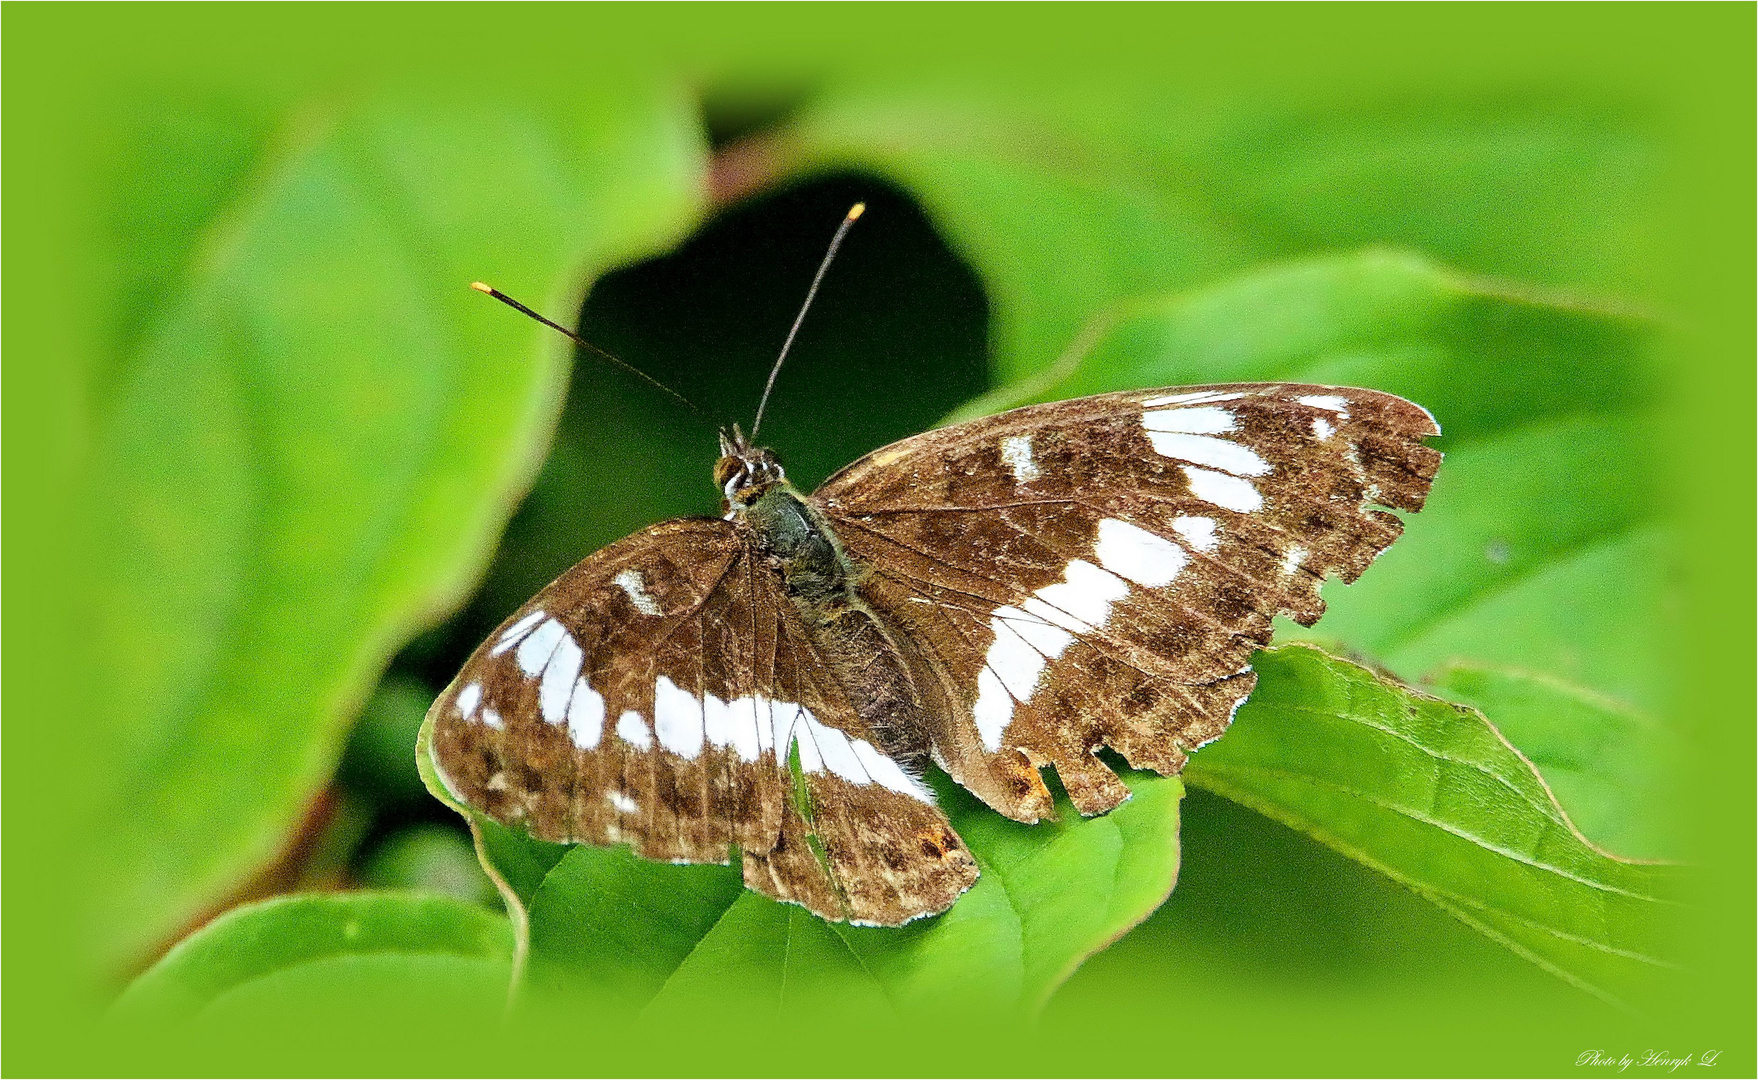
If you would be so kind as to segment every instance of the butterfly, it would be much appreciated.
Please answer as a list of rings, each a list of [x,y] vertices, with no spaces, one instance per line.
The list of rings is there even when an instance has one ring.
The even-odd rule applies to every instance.
[[[1134,768],[1175,775],[1192,751],[1221,736],[1256,683],[1249,657],[1269,640],[1273,615],[1311,626],[1324,610],[1318,587],[1331,575],[1351,582],[1401,534],[1394,510],[1419,511],[1442,456],[1423,441],[1440,430],[1421,406],[1377,390],[1284,383],[1248,383],[1126,391],[1029,406],[916,435],[867,454],[806,495],[792,487],[778,458],[733,428],[722,433],[713,477],[723,496],[723,516],[670,519],[587,556],[513,614],[473,654],[430,710],[434,770],[458,802],[546,841],[630,845],[638,856],[681,863],[742,863],[745,886],[836,921],[891,926],[947,910],[980,874],[925,778],[934,766],[999,813],[1029,824],[1054,813],[1042,769],[1049,765],[1081,815],[1103,814],[1129,798],[1129,789],[1097,754],[1108,747]]]

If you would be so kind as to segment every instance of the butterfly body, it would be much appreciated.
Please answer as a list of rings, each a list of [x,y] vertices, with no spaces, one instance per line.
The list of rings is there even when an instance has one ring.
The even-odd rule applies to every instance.
[[[916,778],[923,774],[930,754],[929,717],[898,638],[886,632],[884,620],[860,594],[858,586],[865,569],[844,552],[828,519],[783,479],[749,495],[748,503],[729,498],[728,518],[741,528],[752,551],[765,559],[763,565],[777,575],[782,592],[788,597],[811,643],[843,686],[856,713],[873,734],[876,747]]]
[[[1029,823],[1054,811],[1041,769],[1050,764],[1081,814],[1104,813],[1129,794],[1097,752],[1109,747],[1134,767],[1175,774],[1190,752],[1221,734],[1255,682],[1248,660],[1279,612],[1309,625],[1323,611],[1317,588],[1328,574],[1351,580],[1399,534],[1398,519],[1375,506],[1419,510],[1440,456],[1421,441],[1439,430],[1419,406],[1377,391],[1284,384],[1242,384],[1112,394],[1035,406],[920,435],[867,455],[806,496],[792,488],[775,456],[731,432],[713,474],[726,499],[723,517],[667,521],[586,558],[497,629],[433,706],[433,756],[439,775],[458,800],[547,840],[631,844],[639,855],[682,862],[742,860],[747,886],[837,920],[893,925],[943,910],[977,879],[977,867],[923,781],[931,761],[999,813]]]

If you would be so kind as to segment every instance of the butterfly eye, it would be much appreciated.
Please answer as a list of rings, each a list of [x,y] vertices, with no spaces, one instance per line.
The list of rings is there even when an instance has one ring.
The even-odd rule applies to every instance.
[[[725,491],[730,480],[744,470],[744,463],[739,457],[728,454],[721,457],[717,462],[714,469],[714,482]]]
[[[722,484],[725,497],[730,501],[737,502],[736,494],[746,486],[748,473],[746,468],[741,467]]]

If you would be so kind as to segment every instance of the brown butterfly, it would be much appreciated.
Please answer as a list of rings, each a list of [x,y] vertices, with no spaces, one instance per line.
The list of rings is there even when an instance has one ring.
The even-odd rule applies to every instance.
[[[1318,587],[1331,574],[1351,582],[1400,534],[1402,522],[1382,508],[1420,510],[1441,457],[1422,440],[1440,431],[1426,410],[1392,394],[1349,388],[1265,382],[1134,391],[1031,406],[907,438],[863,457],[806,497],[790,486],[776,457],[731,429],[713,475],[724,495],[724,517],[667,520],[589,556],[531,599],[479,648],[430,710],[435,770],[457,800],[546,841],[628,845],[660,861],[725,863],[739,850],[746,886],[835,920],[892,926],[945,910],[978,878],[978,867],[922,780],[931,762],[1004,816],[1031,823],[1053,812],[1041,769],[1050,765],[1082,815],[1106,813],[1130,794],[1096,752],[1109,746],[1133,767],[1177,774],[1190,752],[1220,736],[1256,683],[1249,661],[1279,613],[1311,626],[1324,610]]]

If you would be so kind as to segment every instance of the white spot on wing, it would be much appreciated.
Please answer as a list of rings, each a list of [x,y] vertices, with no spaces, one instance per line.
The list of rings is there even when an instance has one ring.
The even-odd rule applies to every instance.
[[[1269,463],[1251,449],[1234,442],[1210,436],[1158,431],[1149,433],[1149,437],[1156,451],[1164,456],[1244,476],[1263,476],[1271,470]]]
[[[801,707],[792,736],[798,748],[802,769],[807,772],[820,772],[825,769],[817,741],[811,737],[811,733],[809,725],[810,712]]]
[[[1002,736],[1012,717],[1013,703],[1006,690],[993,670],[986,664],[978,673],[978,697],[973,706],[973,719],[986,749],[992,752],[1000,748]]]
[[[741,698],[734,703],[735,708],[748,701],[753,712],[752,721],[756,731],[756,742],[760,753],[773,753],[774,747],[770,702],[761,695],[749,698]]]
[[[1129,522],[1108,518],[1099,523],[1095,554],[1104,568],[1137,584],[1148,587],[1161,587],[1171,583],[1183,569],[1187,557],[1183,549],[1176,544]]]
[[[745,724],[753,760],[758,749],[756,731],[767,731],[761,750],[773,753],[776,761],[785,765],[794,746],[798,747],[802,771],[815,774],[827,772],[856,785],[876,784],[931,805],[935,802],[931,791],[869,743],[819,721],[811,711],[796,703],[768,700],[758,696],[737,698],[728,707],[730,714],[738,719],[733,731]],[[767,714],[761,725],[750,723],[759,709]]]
[[[1174,395],[1155,397],[1142,402],[1143,406],[1151,407],[1225,401],[1238,399],[1245,396],[1241,393],[1212,390],[1188,392]]]
[[[1061,656],[1077,634],[1091,632],[1106,622],[1113,604],[1126,595],[1130,586],[1116,574],[1084,560],[1072,560],[1065,569],[1064,580],[1042,588],[1018,607],[1007,606],[993,611],[989,626],[994,635],[978,677],[978,695],[973,707],[973,719],[986,749],[997,750],[1014,711],[1014,702],[1029,700],[1048,662]]]
[[[1300,546],[1294,546],[1288,550],[1281,564],[1281,572],[1283,576],[1293,575],[1301,566],[1308,554],[1308,550]]]
[[[1004,622],[1028,644],[1048,659],[1057,659],[1074,640],[1074,635],[1054,622],[1030,614],[1020,608],[1005,606],[992,613],[992,619]]]
[[[1256,488],[1247,480],[1238,477],[1193,466],[1183,466],[1192,495],[1223,508],[1248,513],[1261,509],[1264,501]]]
[[[566,629],[557,620],[551,619],[541,624],[519,645],[515,654],[518,665],[525,675],[534,676],[543,670],[561,640],[568,635]]]
[[[766,724],[758,724],[759,713],[767,713],[767,704],[760,698],[746,696],[737,698],[721,707],[718,698],[708,695],[705,711],[705,725],[710,741],[719,746],[728,746],[745,762],[755,761],[767,748],[762,736],[768,729]],[[715,741],[715,735],[724,722],[724,741]]]
[[[825,768],[834,775],[848,782],[863,786],[873,782],[851,745],[849,738],[838,729],[822,724],[808,711],[805,715],[805,729],[814,743]]]
[[[704,738],[707,744],[718,749],[726,747],[730,743],[734,719],[730,706],[716,695],[705,692],[702,697],[703,725]]]
[[[1046,658],[1014,630],[1006,619],[992,619],[990,623],[995,638],[985,657],[985,664],[993,670],[1010,695],[1017,701],[1023,702],[1030,699],[1046,665]]]
[[[1001,456],[1012,472],[1017,484],[1024,484],[1036,479],[1042,474],[1033,458],[1030,435],[1017,435],[1004,438],[1001,443]]]
[[[1314,436],[1321,440],[1327,440],[1335,431],[1335,426],[1324,417],[1316,416],[1311,419],[1311,424]]]
[[[539,622],[545,618],[545,612],[538,610],[526,615],[502,633],[495,646],[490,652],[490,657],[500,655],[515,645]]]
[[[473,682],[465,687],[457,696],[455,704],[460,717],[467,721],[471,718],[480,702],[482,694],[481,684]]]
[[[662,613],[658,604],[646,590],[646,583],[640,572],[632,568],[624,568],[613,577],[613,582],[623,590],[637,610],[646,615],[656,616]]]
[[[854,754],[873,781],[890,790],[906,795],[931,805],[935,801],[931,791],[910,775],[896,762],[886,756],[866,741],[850,737],[849,742]]]
[[[693,760],[700,754],[705,736],[704,710],[702,701],[692,694],[677,686],[669,677],[662,675],[656,680],[654,696],[654,731],[660,746],[688,760]]]
[[[785,765],[790,753],[793,737],[792,729],[799,707],[795,704],[758,699],[768,708],[768,715],[760,718],[760,723],[766,724],[769,730],[768,742],[771,752],[778,763]]]
[[[809,711],[799,704],[775,701],[770,703],[773,749],[777,761],[785,766],[794,746],[798,746],[801,768],[807,772],[822,772],[823,763],[815,743],[809,736]]]
[[[652,737],[644,718],[633,710],[626,710],[619,716],[616,726],[616,733],[623,741],[644,752],[652,746]]]
[[[575,681],[581,669],[583,654],[573,637],[564,631],[561,638],[544,669],[539,691],[539,704],[544,721],[558,725],[564,723]]]
[[[491,729],[499,731],[504,729],[504,724],[498,712],[492,708],[484,707],[481,714],[482,722]]]
[[[1051,607],[1078,621],[1076,625],[1051,617],[1051,621],[1080,633],[1104,625],[1114,603],[1127,595],[1128,585],[1115,575],[1088,561],[1076,559],[1065,568],[1063,581],[1041,588],[1023,605],[1026,610],[1037,614],[1036,601]]]
[[[1235,415],[1228,410],[1210,405],[1197,407],[1175,408],[1144,412],[1142,420],[1143,427],[1150,432],[1161,432],[1195,434],[1221,434],[1235,431],[1237,426]]]
[[[1204,553],[1213,552],[1218,545],[1217,524],[1212,518],[1197,516],[1179,516],[1173,522],[1173,529],[1197,550]]]
[[[1301,403],[1308,406],[1333,412],[1346,419],[1349,415],[1348,411],[1349,399],[1336,395],[1301,395],[1296,400]]]
[[[585,679],[577,679],[567,712],[567,720],[570,737],[576,746],[583,750],[593,750],[598,744],[602,734],[605,712],[605,703],[603,697],[589,686]]]
[[[637,802],[619,790],[609,790],[606,795],[607,802],[617,811],[624,814],[632,814],[637,812],[639,808]]]

